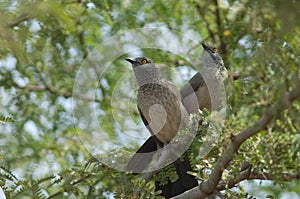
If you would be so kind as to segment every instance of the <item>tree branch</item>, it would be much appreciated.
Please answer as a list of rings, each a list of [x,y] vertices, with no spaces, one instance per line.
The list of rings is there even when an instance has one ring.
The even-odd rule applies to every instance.
[[[11,22],[8,22],[6,26],[8,28],[12,28],[19,25],[20,24],[25,21],[29,19],[29,15],[28,12],[23,12],[25,13],[20,14],[15,21]]]
[[[253,179],[262,180],[268,180],[281,179],[279,180],[283,181],[300,180],[300,174],[299,172],[295,174],[288,173],[284,173],[275,176],[269,173],[265,172],[260,173],[257,169],[251,172],[249,177],[248,180],[255,180]]]
[[[223,182],[219,183],[217,187],[215,188],[219,191],[232,188],[237,184],[245,180],[271,180],[280,179],[280,181],[287,181],[296,180],[300,180],[300,174],[299,172],[295,174],[286,173],[278,174],[275,176],[272,175],[272,174],[265,172],[260,172],[258,171],[260,170],[256,169],[251,170],[251,165],[249,168],[240,172],[236,177],[231,179],[228,183]]]
[[[205,14],[202,10],[200,3],[197,3],[196,6],[197,11],[200,16],[202,17],[204,22],[205,22],[207,30],[208,30],[210,36],[214,43],[216,43],[216,40],[215,35],[212,29],[210,28],[209,23],[205,18]]]
[[[293,101],[297,99],[300,95],[300,82],[298,78],[297,80],[295,88],[288,93],[288,96],[284,95],[280,101],[268,108],[266,110],[263,116],[256,122],[251,126],[238,134],[236,136],[232,135],[231,138],[231,143],[226,150],[218,160],[214,169],[208,180],[204,182],[198,187],[196,187],[179,195],[175,197],[175,199],[186,198],[204,198],[214,192],[218,185],[223,173],[224,169],[228,167],[229,164],[233,159],[235,155],[242,143],[252,136],[253,136],[260,131],[266,128],[269,123],[274,119],[277,114],[290,106]]]
[[[221,45],[220,48],[222,53],[226,55],[227,55],[227,46],[225,42],[224,43],[223,35],[224,29],[222,23],[221,17],[220,10],[218,2],[218,0],[214,0],[215,8],[215,12],[216,22],[218,30],[217,32],[218,32],[219,37]]]

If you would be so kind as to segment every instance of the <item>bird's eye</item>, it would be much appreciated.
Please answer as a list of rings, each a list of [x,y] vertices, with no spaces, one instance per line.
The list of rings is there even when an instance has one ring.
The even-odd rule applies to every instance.
[[[145,59],[144,59],[140,62],[143,64],[147,64],[149,62]]]
[[[217,48],[213,48],[213,52],[216,53],[218,53],[218,49]]]

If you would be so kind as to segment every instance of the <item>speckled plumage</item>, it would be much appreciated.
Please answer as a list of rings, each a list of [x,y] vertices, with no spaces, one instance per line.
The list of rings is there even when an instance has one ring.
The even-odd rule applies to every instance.
[[[144,121],[151,133],[157,137],[160,142],[165,143],[169,143],[172,139],[176,135],[178,131],[186,127],[188,123],[188,115],[185,109],[182,104],[179,90],[170,82],[162,78],[159,73],[158,69],[155,64],[151,61],[147,59],[148,62],[145,64],[139,63],[144,59],[140,58],[136,58],[138,64],[133,63],[133,70],[135,74],[139,87],[137,97],[137,105],[142,117],[147,121]]]
[[[176,135],[178,131],[186,127],[188,123],[188,116],[186,111],[181,103],[181,97],[179,92],[173,84],[168,81],[162,79],[155,83],[151,83],[145,84],[139,87],[138,91],[137,100],[138,106],[143,115],[148,122],[153,134],[163,143],[169,143],[172,139]]]

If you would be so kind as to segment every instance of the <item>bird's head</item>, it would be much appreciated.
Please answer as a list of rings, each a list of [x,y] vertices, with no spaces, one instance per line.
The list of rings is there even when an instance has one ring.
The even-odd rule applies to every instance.
[[[203,43],[202,44],[204,50],[203,53],[203,63],[204,67],[215,67],[219,68],[224,67],[224,64],[221,56],[219,55],[218,50],[216,47],[208,46]]]
[[[152,83],[159,81],[161,78],[158,68],[157,68],[152,60],[145,57],[136,57],[138,58],[130,59],[124,59],[127,61],[131,63],[136,78],[139,85],[140,86],[145,84]]]
[[[147,64],[152,63],[154,62],[152,60],[145,57],[136,57],[138,58],[130,59],[124,59],[127,61],[131,63],[133,67],[134,67]]]

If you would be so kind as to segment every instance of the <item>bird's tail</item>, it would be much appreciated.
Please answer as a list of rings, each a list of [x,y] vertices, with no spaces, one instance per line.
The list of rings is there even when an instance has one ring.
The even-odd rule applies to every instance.
[[[187,172],[192,170],[186,151],[183,155],[183,160],[180,158],[176,160],[173,164],[175,168],[178,178],[175,182],[168,181],[168,183],[163,185],[158,181],[155,182],[156,190],[160,190],[163,192],[160,194],[166,198],[170,198],[180,194],[198,185],[198,183],[194,176],[187,173]],[[131,159],[126,167],[127,171],[133,172],[133,174],[137,174],[143,172],[145,168],[149,165],[153,158],[153,156],[158,148],[161,148],[161,143],[154,137],[156,136],[151,136],[140,148],[136,153]]]
[[[133,173],[133,174],[137,174],[140,173],[149,165],[153,158],[153,156],[157,150],[157,142],[154,136],[151,136],[139,149],[133,156],[127,165],[126,170]]]
[[[156,190],[160,190],[163,192],[160,194],[166,198],[170,198],[180,194],[198,185],[198,183],[194,176],[191,175],[186,172],[191,171],[192,171],[192,169],[186,151],[183,155],[183,160],[177,159],[173,164],[175,167],[178,178],[175,182],[170,182],[172,181],[168,180],[168,183],[164,185],[160,185],[160,182],[156,181],[155,184]]]

